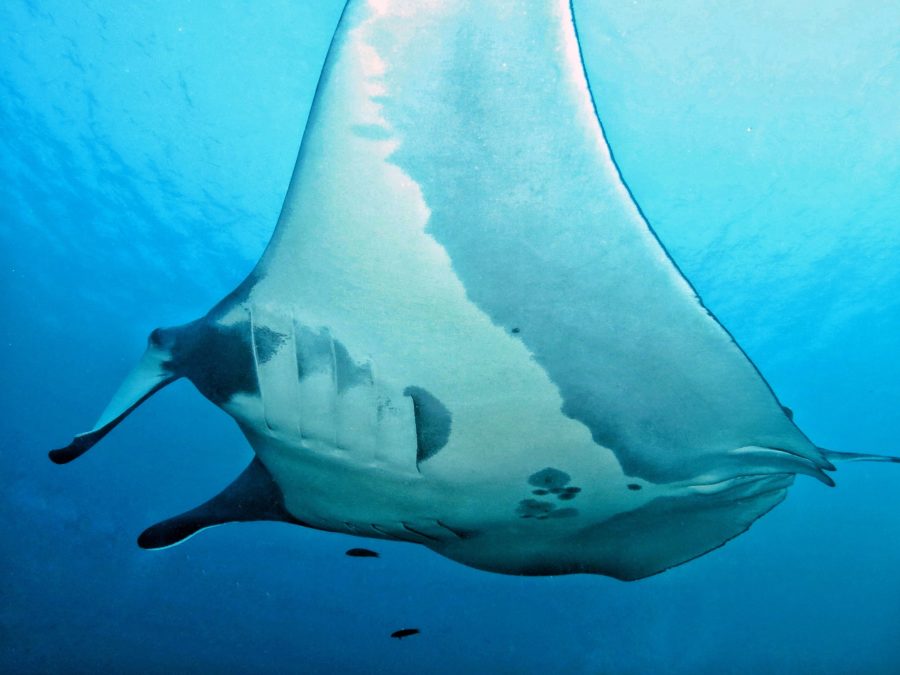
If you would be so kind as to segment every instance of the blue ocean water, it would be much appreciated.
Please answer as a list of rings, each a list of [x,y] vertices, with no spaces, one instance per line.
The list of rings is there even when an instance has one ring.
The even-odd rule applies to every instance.
[[[133,541],[142,528],[209,498],[244,467],[251,452],[234,424],[183,382],[153,398],[86,457],[62,468],[50,464],[45,453],[91,423],[140,351],[151,328],[192,320],[234,287],[256,262],[277,218],[320,68],[343,2],[155,3],[137,7],[118,3],[7,0],[0,7],[0,172],[0,257],[4,386],[0,435],[3,589],[0,598],[0,668],[5,672],[543,672],[608,673],[900,673],[900,473],[894,465],[842,465],[835,490],[801,478],[785,503],[721,550],[648,580],[627,584],[603,577],[516,578],[474,571],[407,544],[378,544],[382,559],[359,561],[342,554],[359,540],[277,524],[239,524],[213,529],[178,547],[159,552],[140,551]],[[673,258],[817,443],[837,450],[899,453],[900,378],[900,128],[897,124],[900,11],[882,2],[574,3],[591,85],[621,172]],[[398,643],[389,632],[412,624],[422,635]]]

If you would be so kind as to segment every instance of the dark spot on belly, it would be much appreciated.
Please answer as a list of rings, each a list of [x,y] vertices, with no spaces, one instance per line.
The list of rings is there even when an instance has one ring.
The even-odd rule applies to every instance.
[[[521,518],[531,518],[544,516],[556,508],[554,503],[532,499],[524,499],[519,502],[516,512]]]
[[[339,340],[334,340],[334,364],[336,385],[339,393],[343,393],[348,388],[359,385],[372,383],[372,373],[370,364],[359,364],[355,362],[344,345]]]
[[[632,491],[637,491],[642,489],[642,486],[638,484],[634,483],[627,484],[627,488]]]
[[[268,327],[264,326],[256,326],[253,331],[254,343],[258,359],[260,363],[266,363],[276,354],[279,349],[287,340],[287,336]]]
[[[511,329],[511,333],[514,334],[518,334],[520,333],[520,329],[517,327],[515,327]]]
[[[573,487],[567,487],[559,490],[559,492],[554,491],[557,495],[559,500],[567,501],[574,499],[581,490],[581,488],[572,486]]]
[[[255,364],[252,350],[249,319],[230,325],[223,325],[208,319],[201,319],[179,327],[154,332],[151,338],[171,345],[172,360],[166,365],[171,371],[188,378],[204,396],[217,405],[226,404],[236,393],[258,394]]]
[[[413,402],[417,444],[417,463],[424,461],[438,453],[448,442],[451,430],[452,417],[450,412],[442,402],[425,389],[415,386],[407,386],[403,394],[411,398]]]
[[[549,494],[549,491],[545,489],[534,489],[536,490],[532,490],[532,494],[542,496]]]
[[[327,373],[331,372],[332,356],[332,348],[330,335],[323,329],[316,331],[295,322],[295,341],[298,375],[298,379],[302,380],[313,374],[322,372]]]
[[[526,519],[533,518],[539,520],[573,517],[578,513],[577,509],[571,508],[558,508],[557,505],[551,502],[532,499],[525,499],[519,502],[516,512],[520,517]]]
[[[555,490],[560,489],[570,482],[571,476],[563,471],[550,467],[548,467],[531,475],[528,479],[528,483],[536,487],[549,490],[551,493]]]
[[[356,362],[343,343],[333,338],[327,327],[315,330],[296,322],[294,326],[298,377],[301,381],[316,373],[332,374],[339,394],[352,387],[372,383],[372,372],[370,364]]]

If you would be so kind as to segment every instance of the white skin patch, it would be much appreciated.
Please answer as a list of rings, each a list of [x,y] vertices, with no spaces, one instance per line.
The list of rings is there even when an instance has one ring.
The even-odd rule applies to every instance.
[[[360,126],[387,126],[378,103],[370,100],[372,89],[387,97],[392,93],[381,78],[390,67],[390,55],[380,54],[367,38],[379,29],[385,9],[348,28],[340,53],[329,74],[329,86],[320,95],[313,129],[308,130],[274,247],[264,257],[264,275],[250,294],[250,305],[265,303],[266,312],[292,312],[297,320],[311,327],[326,327],[356,359],[372,362],[378,385],[401,401],[405,386],[421,387],[441,401],[453,417],[448,444],[421,466],[419,479],[454,488],[429,487],[429,509],[438,516],[459,510],[459,489],[468,492],[480,505],[480,518],[515,520],[517,503],[530,495],[525,479],[550,459],[598,483],[625,483],[614,454],[594,444],[586,427],[562,414],[559,391],[520,340],[497,325],[468,298],[445,250],[425,231],[431,214],[417,183],[389,159],[404,141],[398,136],[377,140],[352,132]],[[384,503],[384,518],[415,519],[416,496],[407,505],[382,474],[376,482],[368,471],[372,461],[367,452],[359,456],[361,471],[340,474],[347,496],[346,503],[331,491],[313,506],[306,485],[310,473],[328,465],[297,468],[304,452],[284,449],[260,454],[284,490],[291,511],[313,508],[341,521],[347,509],[373,515],[358,497],[360,489],[379,493],[369,503]],[[342,472],[353,464],[353,451],[338,456]]]

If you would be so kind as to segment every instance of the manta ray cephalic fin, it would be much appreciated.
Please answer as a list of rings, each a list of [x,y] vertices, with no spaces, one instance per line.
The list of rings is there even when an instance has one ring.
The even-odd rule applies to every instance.
[[[64,464],[72,461],[86,452],[104,437],[134,410],[155,393],[181,376],[171,370],[171,351],[162,344],[158,337],[161,333],[155,330],[150,337],[147,348],[140,360],[124,379],[91,431],[76,435],[68,446],[50,451],[48,456],[54,463]]]
[[[149,527],[138,537],[138,545],[145,549],[160,549],[180,543],[203,529],[222,524],[234,522],[275,521],[303,524],[286,511],[282,492],[260,460],[255,457],[243,472],[219,494],[193,509]]]

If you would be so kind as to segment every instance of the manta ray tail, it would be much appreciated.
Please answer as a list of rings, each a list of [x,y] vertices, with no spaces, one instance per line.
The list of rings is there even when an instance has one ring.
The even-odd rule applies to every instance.
[[[146,549],[158,549],[168,547],[181,542],[205,528],[231,522],[278,521],[301,524],[286,511],[282,492],[260,460],[255,457],[245,470],[228,486],[220,493],[208,501],[193,509],[152,526],[144,531],[138,538],[139,547]]]
[[[900,457],[896,456],[874,454],[858,453],[840,452],[828,450],[820,447],[819,449],[827,459],[839,461],[862,461],[883,462],[900,463]]]
[[[156,329],[150,336],[147,348],[140,361],[125,378],[96,423],[90,431],[77,435],[68,446],[50,451],[49,456],[52,461],[58,464],[68,463],[82,455],[105,436],[122,421],[125,417],[156,392],[181,376],[172,370],[172,360],[170,347],[163,338],[164,332]]]

